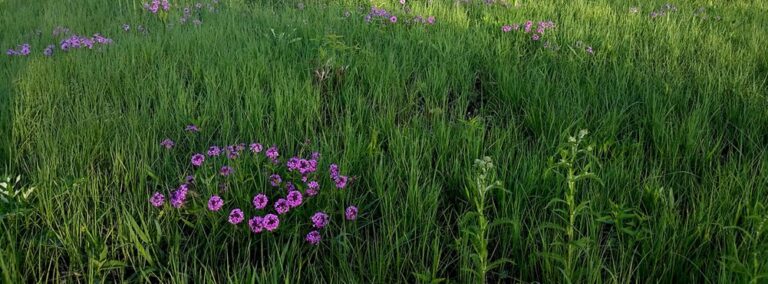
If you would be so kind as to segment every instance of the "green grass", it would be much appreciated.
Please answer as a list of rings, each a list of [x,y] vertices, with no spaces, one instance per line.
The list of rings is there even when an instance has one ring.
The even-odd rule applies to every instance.
[[[488,192],[485,217],[506,223],[488,228],[486,242],[489,261],[510,259],[485,275],[487,282],[600,283],[605,282],[736,283],[768,281],[768,59],[768,3],[763,1],[677,1],[677,11],[655,20],[647,15],[665,1],[516,1],[508,5],[461,4],[445,1],[408,1],[415,14],[437,16],[435,26],[371,25],[362,20],[372,4],[365,1],[307,2],[301,11],[294,2],[226,1],[218,14],[206,14],[202,26],[166,26],[143,12],[138,1],[40,1],[0,0],[0,49],[27,42],[33,45],[33,56],[0,58],[0,168],[10,175],[22,174],[22,185],[37,187],[28,203],[3,206],[0,217],[0,278],[4,283],[129,281],[134,282],[274,282],[414,283],[443,278],[450,282],[471,283],[470,249],[461,217],[474,209],[464,190],[471,186],[474,160],[492,156],[503,189]],[[333,225],[319,248],[305,245],[302,232],[259,237],[204,218],[187,217],[191,224],[179,223],[179,214],[160,215],[147,201],[152,192],[175,186],[192,150],[254,139],[279,145],[285,154],[298,151],[304,140],[359,180],[340,200],[358,204],[363,214],[353,227]],[[566,245],[564,206],[550,201],[566,196],[567,181],[549,170],[562,144],[580,129],[588,129],[598,163],[590,170],[602,180],[577,182],[576,200],[589,202],[589,208],[575,219],[574,228],[580,239],[572,271],[565,271]],[[59,24],[81,34],[103,33],[116,43],[99,51],[79,50],[46,58],[40,53],[45,45],[58,42],[50,33]],[[501,33],[501,25],[528,20],[552,20],[558,26],[543,37],[561,48],[556,51],[543,48],[520,33]],[[183,148],[170,155],[157,144],[167,136],[182,142]],[[183,140],[183,126],[194,121],[204,129],[195,140]],[[122,23],[148,26],[149,35],[121,31]],[[375,3],[404,17],[396,1]],[[590,57],[577,42],[591,45],[596,53]],[[709,19],[694,15],[697,8],[705,6]],[[630,14],[630,6],[640,6],[641,13]],[[319,81],[317,72],[332,74]]]

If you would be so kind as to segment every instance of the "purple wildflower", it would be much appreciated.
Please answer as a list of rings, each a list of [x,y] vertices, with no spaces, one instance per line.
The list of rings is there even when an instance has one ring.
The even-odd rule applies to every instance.
[[[220,155],[221,153],[221,149],[217,146],[213,145],[215,146],[211,146],[207,152],[207,155],[211,157],[215,157]]]
[[[429,16],[427,19],[427,23],[431,25],[434,24],[435,20],[435,17],[433,16]]]
[[[266,150],[265,154],[268,158],[274,162],[277,162],[278,156],[279,158],[279,153],[277,148],[276,146],[272,146]]]
[[[392,23],[396,23],[397,21],[397,17],[393,15],[389,18],[389,21]]]
[[[329,216],[325,213],[321,211],[319,211],[314,214],[311,218],[312,223],[315,228],[321,229],[328,225],[329,221]]]
[[[265,229],[271,232],[278,228],[280,223],[279,218],[277,215],[273,214],[268,214],[264,216],[262,224]]]
[[[162,141],[161,141],[160,145],[166,148],[167,149],[171,149],[173,148],[175,144],[171,139],[167,138]]]
[[[297,190],[295,185],[291,182],[286,182],[286,186],[285,187],[287,192],[297,191],[295,190]]]
[[[259,216],[253,216],[248,222],[248,223],[250,230],[254,233],[260,233],[263,231],[264,227],[263,222],[264,218]]]
[[[23,56],[26,56],[30,54],[31,53],[31,49],[30,45],[25,43],[20,46],[19,54]]]
[[[286,197],[288,204],[292,209],[301,205],[303,201],[303,197],[300,191],[290,191]]]
[[[185,126],[185,131],[195,133],[200,131],[199,127],[193,124],[192,124]]]
[[[254,143],[250,144],[250,150],[254,153],[260,153],[262,151],[263,147],[260,143]]]
[[[151,205],[155,207],[159,207],[163,206],[165,200],[165,196],[159,192],[156,192],[151,196],[150,201]]]
[[[229,166],[225,166],[227,165],[220,167],[220,174],[225,177],[231,175],[233,171],[233,169]]]
[[[287,213],[290,209],[291,208],[287,200],[282,198],[280,198],[275,202],[274,207],[277,213],[282,215],[283,214]]]
[[[270,177],[270,182],[273,187],[277,187],[282,183],[282,179],[280,175],[276,174],[272,174]]]
[[[237,150],[235,145],[231,145],[227,146],[225,151],[228,159],[236,159],[238,156],[239,158],[239,151]]]
[[[236,225],[242,222],[244,218],[243,212],[239,208],[235,208],[237,209],[234,209],[230,212],[228,220],[230,224]]]
[[[347,176],[339,176],[334,180],[335,182],[335,184],[338,189],[343,189],[347,186],[348,178]]]
[[[224,202],[223,201],[219,196],[215,195],[214,195],[212,196],[211,196],[208,202],[208,209],[211,211],[219,211],[222,207]]]
[[[264,194],[260,193],[253,197],[252,203],[255,208],[260,210],[265,208],[268,202],[268,197]]]
[[[319,190],[319,185],[317,181],[311,181],[307,183],[307,185],[306,194],[309,196],[314,196],[318,194]]]
[[[49,45],[44,49],[43,54],[46,56],[51,56],[53,54],[55,47],[55,45]]]
[[[335,164],[331,164],[329,168],[330,175],[331,179],[336,179],[339,175],[340,173],[339,166]]]
[[[502,26],[501,30],[506,33],[507,32],[511,31],[512,29],[512,27],[508,25],[503,25],[505,26]]]
[[[195,176],[193,175],[189,175],[185,177],[185,182],[188,183],[193,184],[195,181]]]
[[[531,36],[531,39],[534,41],[538,41],[540,39],[540,35],[535,33]]]
[[[308,243],[312,245],[318,245],[322,238],[320,233],[316,230],[315,230],[313,231],[312,231],[306,235],[305,239]]]
[[[188,189],[188,185],[186,184],[182,184],[179,188],[171,193],[171,202],[170,200],[171,205],[175,208],[179,208],[183,205],[186,200]]]
[[[591,46],[587,46],[586,48],[586,52],[591,55],[595,54],[594,53],[594,51],[592,47]]]
[[[401,5],[405,5],[406,4],[406,0],[399,0],[399,2]]]
[[[347,220],[354,220],[357,218],[358,212],[358,208],[355,206],[350,206],[346,208],[345,212],[345,216]]]
[[[204,161],[205,160],[205,156],[201,154],[197,153],[191,157],[191,161],[192,165],[196,167],[200,167]]]

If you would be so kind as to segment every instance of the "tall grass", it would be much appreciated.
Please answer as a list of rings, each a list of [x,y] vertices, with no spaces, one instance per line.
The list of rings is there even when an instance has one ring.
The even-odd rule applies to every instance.
[[[292,1],[224,1],[220,12],[206,16],[200,27],[165,24],[143,12],[138,1],[0,1],[0,47],[9,48],[28,41],[36,52],[31,57],[0,57],[0,157],[8,175],[22,175],[21,186],[37,188],[22,212],[4,204],[0,222],[0,278],[5,283],[77,281],[186,282],[354,282],[367,283],[465,281],[467,249],[462,241],[461,216],[476,209],[464,191],[475,158],[491,156],[504,189],[487,192],[495,208],[486,212],[488,219],[505,220],[505,225],[489,227],[485,239],[487,261],[510,260],[486,272],[485,282],[511,282],[765,282],[768,271],[767,219],[768,215],[768,58],[763,47],[768,45],[768,4],[762,1],[679,1],[676,12],[652,20],[648,14],[665,3],[658,1],[515,1],[508,5],[438,1],[407,1],[412,13],[436,16],[436,25],[368,25],[362,20],[372,3],[404,15],[398,2],[306,1],[302,10]],[[178,185],[178,172],[188,158],[164,154],[158,143],[165,137],[181,137],[184,125],[194,122],[201,126],[200,144],[223,144],[257,139],[275,141],[293,153],[308,139],[321,152],[359,179],[348,199],[362,209],[356,226],[331,228],[340,233],[314,248],[305,244],[300,233],[261,239],[223,225],[175,223],[150,208],[149,193]],[[558,175],[547,175],[548,160],[569,134],[588,128],[600,166],[592,169],[605,185],[573,191],[574,200],[589,201],[588,217],[567,219],[547,205],[569,190]],[[82,34],[102,33],[116,42],[100,51],[79,50],[46,58],[40,53],[45,45],[56,42],[50,31],[60,25]],[[557,27],[544,37],[560,49],[547,49],[519,33],[501,33],[502,24],[551,19]],[[563,248],[552,245],[578,236],[588,237],[576,257],[569,252],[567,270],[555,258]],[[571,237],[550,226],[566,224],[576,230]],[[138,24],[150,29],[146,36],[134,30]],[[126,33],[120,29],[124,22],[135,28]],[[630,6],[640,6],[641,13],[630,14]],[[594,47],[594,56],[584,52],[585,45]],[[695,14],[703,6],[709,18]]]

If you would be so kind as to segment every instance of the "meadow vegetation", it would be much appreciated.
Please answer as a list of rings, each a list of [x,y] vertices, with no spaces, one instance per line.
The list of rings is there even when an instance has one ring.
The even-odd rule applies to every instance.
[[[768,281],[768,1],[342,1],[170,0],[168,9],[147,7],[140,1],[0,0],[0,283],[28,282],[489,283],[766,283]],[[256,193],[265,193],[271,212],[285,210],[279,224],[262,230]],[[316,171],[288,165],[294,154],[298,160],[316,161]],[[237,158],[207,154],[212,145]],[[284,198],[288,207],[272,210],[274,199]],[[288,180],[302,193],[289,197]],[[316,176],[319,193],[315,197],[309,183]],[[273,157],[266,150],[274,145],[282,155]]]

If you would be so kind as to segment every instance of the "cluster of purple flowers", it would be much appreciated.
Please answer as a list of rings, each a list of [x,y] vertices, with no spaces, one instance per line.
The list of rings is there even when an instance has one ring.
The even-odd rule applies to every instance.
[[[185,183],[186,184],[183,184],[177,189],[170,194],[171,198],[171,202],[170,200],[171,205],[175,208],[181,208],[184,204],[186,202],[187,194],[189,189],[189,185]]]
[[[182,10],[182,15],[179,19],[180,24],[184,25],[191,19],[194,26],[201,26],[202,22],[200,15],[200,13],[203,7],[202,3],[199,2],[191,7],[186,5]],[[207,4],[208,8],[211,12],[215,11],[215,7],[211,4]],[[213,3],[216,4],[216,2]]]
[[[502,32],[506,33],[512,31],[522,31],[527,34],[531,34],[531,39],[534,41],[539,41],[546,31],[555,27],[555,24],[551,21],[540,21],[534,25],[534,22],[529,20],[521,24],[516,23],[511,25],[505,25],[501,27]]]
[[[30,45],[25,43],[25,44],[20,45],[15,49],[8,49],[6,53],[7,55],[12,56],[26,56],[30,54],[31,52],[31,47]]]
[[[261,143],[254,142],[249,144],[242,143],[234,144],[221,148],[215,145],[208,148],[206,155],[202,153],[194,153],[189,160],[196,174],[186,176],[183,183],[176,189],[169,193],[169,204],[175,208],[182,208],[187,203],[195,203],[188,201],[189,191],[197,191],[193,196],[209,196],[205,207],[211,212],[222,212],[225,207],[226,192],[221,186],[226,187],[227,183],[236,181],[239,179],[228,179],[220,185],[220,193],[205,194],[206,187],[199,187],[195,185],[195,175],[205,176],[204,180],[209,181],[215,178],[217,174],[225,178],[234,172],[234,168],[226,164],[236,165],[241,164],[233,160],[240,159],[248,149],[254,158],[267,162],[269,169],[273,171],[268,180],[273,187],[279,188],[284,187],[285,191],[279,190],[273,193],[265,192],[257,192],[250,201],[254,208],[230,208],[226,220],[233,225],[239,225],[245,221],[252,232],[257,234],[266,230],[270,232],[277,230],[280,225],[281,218],[292,212],[304,212],[308,209],[299,209],[320,192],[320,183],[318,182],[320,153],[314,152],[307,156],[296,155],[281,162],[279,149],[274,145],[265,150]],[[317,211],[311,216],[312,230],[304,237],[309,244],[318,245],[322,239],[321,230],[330,224],[331,216],[324,211]],[[342,189],[348,187],[349,177],[342,175],[338,165],[332,163],[328,168],[330,178],[337,188]],[[165,196],[159,192],[154,192],[148,200],[153,207],[163,207],[165,203]],[[348,206],[344,211],[344,219],[349,221],[356,220],[358,215],[358,207]],[[175,146],[174,141],[167,137],[159,145],[164,148],[172,150]],[[199,132],[199,128],[190,124],[184,129],[189,132]],[[216,171],[216,163],[226,163]],[[228,159],[215,158],[225,153]],[[253,210],[259,213],[247,214],[247,210]]]
[[[379,8],[375,6],[372,6],[370,11],[364,18],[365,22],[369,23],[378,19],[379,19],[384,22],[397,23],[398,19],[397,16],[394,15],[390,13],[385,9],[383,8]]]
[[[338,189],[342,189],[346,188],[349,178],[346,176],[340,174],[339,166],[335,164],[331,164],[329,168],[330,176],[333,181]]]
[[[418,23],[431,25],[435,23],[435,17],[433,16],[429,16],[425,18],[421,16],[416,16],[413,20],[414,23]]]
[[[71,49],[85,48],[92,49],[96,44],[107,45],[111,44],[113,42],[111,39],[104,37],[97,33],[90,37],[81,36],[77,35],[73,35],[69,37],[62,40],[59,45],[60,49],[64,51],[67,51]]]
[[[653,19],[655,18],[664,16],[671,12],[673,12],[677,11],[677,7],[669,3],[667,3],[660,8],[650,13],[650,17]]]
[[[166,12],[170,10],[170,4],[168,0],[154,0],[150,3],[144,3],[143,5],[144,9],[154,14],[157,14],[161,9]]]

